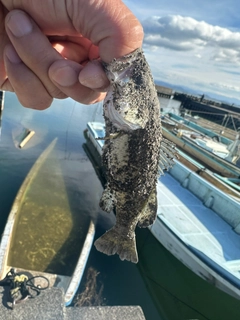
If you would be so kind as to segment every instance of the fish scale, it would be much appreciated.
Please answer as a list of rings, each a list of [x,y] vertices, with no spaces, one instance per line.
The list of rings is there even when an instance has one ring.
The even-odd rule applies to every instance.
[[[149,66],[141,48],[119,59],[115,59],[109,64],[102,63],[110,82],[110,86],[104,102],[103,114],[105,120],[106,136],[103,148],[102,159],[103,164],[106,169],[107,184],[100,201],[100,205],[103,210],[109,212],[115,208],[116,214],[116,225],[95,241],[95,245],[98,250],[109,255],[118,254],[121,260],[128,260],[134,263],[138,263],[138,256],[136,248],[135,231],[136,226],[147,227],[153,223],[156,217],[157,209],[157,197],[156,186],[159,173],[159,163],[162,170],[171,165],[175,152],[174,147],[162,138],[159,101]],[[163,148],[160,147],[163,142]]]

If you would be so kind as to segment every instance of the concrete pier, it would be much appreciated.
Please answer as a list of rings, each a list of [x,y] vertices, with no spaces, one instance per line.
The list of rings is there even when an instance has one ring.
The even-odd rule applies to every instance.
[[[11,308],[11,304],[7,303],[7,292],[5,288],[0,287],[0,299],[2,303],[0,305],[0,320],[73,320],[144,320],[145,318],[142,309],[138,306],[115,306],[111,307],[107,306],[91,307],[65,307],[64,303],[63,292],[61,289],[53,288],[42,291],[40,295],[33,299],[29,299],[15,306],[13,310]]]

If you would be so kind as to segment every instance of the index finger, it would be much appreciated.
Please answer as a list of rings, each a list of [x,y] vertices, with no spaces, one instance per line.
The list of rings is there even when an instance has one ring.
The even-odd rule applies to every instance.
[[[48,76],[48,70],[50,66],[54,61],[58,60],[63,59],[59,53],[52,48],[51,44],[46,37],[41,37],[41,41],[39,41],[39,35],[41,31],[33,20],[25,13],[19,10],[12,10],[6,17],[6,31],[8,35],[10,40],[18,54],[23,63],[37,76],[44,86],[51,97],[58,98],[64,97],[62,93],[51,81]]]

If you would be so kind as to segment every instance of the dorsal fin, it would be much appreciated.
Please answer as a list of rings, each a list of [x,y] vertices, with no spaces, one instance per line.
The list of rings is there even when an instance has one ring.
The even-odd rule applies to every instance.
[[[178,152],[174,143],[167,139],[163,138],[161,142],[160,149],[160,154],[159,169],[159,173],[161,176],[164,172],[162,171],[170,169],[174,164],[175,163],[174,160],[179,158],[178,153]]]

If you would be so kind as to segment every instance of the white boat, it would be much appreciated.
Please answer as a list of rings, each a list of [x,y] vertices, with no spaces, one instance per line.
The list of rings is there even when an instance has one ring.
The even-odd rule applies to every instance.
[[[222,175],[226,177],[237,178],[240,176],[240,168],[231,162],[230,162],[225,159],[218,156],[211,151],[210,151],[196,143],[187,137],[180,134],[176,130],[171,131],[163,127],[162,126],[163,135],[165,138],[173,142],[178,148],[191,157],[195,159],[200,163],[208,168],[212,171]]]
[[[92,245],[95,233],[95,226],[90,217],[84,216],[78,210],[71,207],[58,164],[53,154],[56,142],[56,138],[39,157],[29,172],[17,194],[7,221],[2,237],[0,247],[0,279],[3,280],[12,268],[16,274],[27,275],[28,279],[32,278],[35,286],[40,286],[42,289],[46,287],[55,287],[62,288],[64,292],[66,306],[70,305],[77,290],[80,284],[85,267]]]
[[[97,150],[100,155],[102,154],[102,149],[105,141],[98,138],[104,138],[105,134],[105,126],[103,123],[99,122],[88,122],[87,127],[87,135],[88,137],[91,141],[94,146]]]
[[[188,120],[190,119],[183,118],[172,113],[168,113],[162,117],[162,123],[163,127],[175,133],[179,137],[181,137],[186,143],[191,142],[196,145],[200,147],[204,151],[211,152],[215,156],[217,156],[217,161],[220,158],[225,160],[233,164],[237,165],[240,155],[240,137],[239,128],[234,131],[227,131],[227,135],[232,137],[232,140],[222,135],[226,129],[225,127],[219,125],[217,130],[216,128],[216,124],[212,122],[212,128],[215,128],[215,131],[212,131],[197,124],[194,122]],[[218,135],[218,130],[221,132]]]
[[[205,135],[205,136],[201,134],[194,131],[185,130],[179,129],[176,134],[180,137],[189,139],[191,141],[206,150],[211,152],[219,157],[224,159],[228,157],[230,153],[226,145],[220,142],[216,141],[209,137]]]
[[[171,170],[159,179],[157,188],[159,202],[156,222],[150,228],[150,230],[160,243],[191,270],[202,278],[221,290],[240,300],[240,203],[229,196],[177,161]]]
[[[148,228],[156,239],[186,266],[202,278],[221,290],[234,297],[240,300],[240,202],[231,197],[176,160],[176,164],[163,176],[159,179],[157,188],[158,192],[158,207],[157,218],[154,224]],[[92,138],[97,136],[96,131],[93,135],[94,127],[93,123],[88,123],[89,136],[94,145],[97,150],[101,147],[98,140]],[[158,268],[154,268],[161,271],[161,264]],[[104,130],[104,124],[100,130]],[[148,263],[155,263],[154,260]]]

